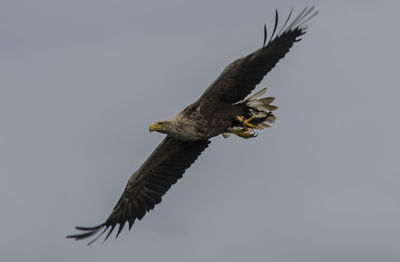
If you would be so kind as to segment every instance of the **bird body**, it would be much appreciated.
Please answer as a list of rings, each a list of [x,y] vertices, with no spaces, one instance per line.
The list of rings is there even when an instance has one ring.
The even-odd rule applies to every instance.
[[[144,215],[160,202],[162,197],[177,180],[182,177],[185,171],[210,144],[210,138],[222,134],[226,139],[231,133],[243,138],[251,138],[257,136],[256,130],[261,130],[276,120],[273,111],[278,108],[270,103],[274,102],[274,97],[261,97],[266,92],[266,88],[245,99],[270,70],[282,59],[295,42],[299,41],[307,28],[302,25],[318,13],[312,7],[303,9],[298,16],[291,21],[292,10],[280,30],[277,34],[278,16],[276,12],[274,29],[268,42],[267,39],[267,31],[264,25],[264,43],[262,47],[254,52],[229,64],[212,84],[205,91],[199,99],[171,118],[154,122],[149,127],[150,132],[156,131],[167,135],[154,151],[129,179],[122,195],[110,215],[105,222],[93,227],[76,227],[76,229],[84,232],[66,237],[78,240],[87,238],[101,232],[88,244],[92,243],[108,230],[105,240],[108,238],[117,225],[119,225],[117,237],[127,223],[131,229],[136,219],[142,219]]]
[[[244,114],[246,108],[241,104],[237,104],[219,103],[213,112],[204,112],[197,102],[187,107],[182,111],[170,119],[160,120],[150,125],[149,130],[151,132],[155,131],[166,134],[178,139],[190,141],[197,140],[205,140],[211,138],[227,131],[237,121],[236,116]]]

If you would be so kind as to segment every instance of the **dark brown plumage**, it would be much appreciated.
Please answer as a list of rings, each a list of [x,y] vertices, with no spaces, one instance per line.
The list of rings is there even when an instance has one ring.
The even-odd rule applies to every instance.
[[[266,90],[262,90],[248,99],[243,100],[289,50],[295,42],[300,40],[300,36],[304,34],[306,29],[303,24],[317,14],[313,7],[304,9],[297,17],[290,21],[291,11],[280,31],[276,33],[278,25],[278,13],[276,17],[273,32],[267,44],[267,36],[266,27],[264,27],[264,43],[262,48],[228,65],[220,75],[206,90],[198,100],[171,119],[158,121],[150,125],[149,131],[157,131],[168,135],[135,173],[131,176],[123,193],[108,219],[103,223],[94,227],[75,227],[83,233],[68,236],[66,237],[79,240],[87,238],[99,233],[89,244],[99,238],[103,233],[107,232],[106,240],[117,226],[117,237],[127,222],[131,228],[136,219],[140,219],[158,203],[171,186],[179,179],[210,143],[209,138],[222,134],[233,133],[244,138],[253,137],[252,129],[262,129],[275,120],[275,116],[271,112],[277,108],[270,104],[274,99],[273,97],[259,98]],[[250,118],[247,124],[245,118]]]
[[[157,204],[161,201],[161,198],[170,187],[180,179],[185,171],[198,157],[211,141],[207,140],[187,141],[178,140],[168,135],[153,152],[136,172],[131,176],[123,193],[108,219],[103,223],[94,227],[77,227],[78,230],[87,231],[86,233],[70,236],[78,240],[86,238],[93,235],[103,228],[102,234],[109,228],[111,228],[105,238],[106,240],[119,223],[118,236],[127,221],[130,229],[136,219],[140,219]],[[102,235],[99,236],[93,240],[95,240]]]
[[[304,9],[285,30],[280,30],[283,32],[275,38],[272,38],[267,45],[246,56],[235,61],[228,65],[215,81],[207,89],[198,100],[198,102],[210,104],[212,100],[215,104],[221,101],[228,103],[235,103],[244,99],[262,80],[267,73],[276,65],[279,60],[283,58],[292,46],[294,42],[301,41],[299,37],[305,33],[306,28],[301,26],[318,13],[312,13],[314,7]],[[278,15],[276,12],[276,17],[274,31],[275,32],[278,22]],[[292,12],[291,12],[286,21],[289,21]],[[264,38],[266,39],[267,35],[265,30]],[[286,22],[284,26],[288,23]]]

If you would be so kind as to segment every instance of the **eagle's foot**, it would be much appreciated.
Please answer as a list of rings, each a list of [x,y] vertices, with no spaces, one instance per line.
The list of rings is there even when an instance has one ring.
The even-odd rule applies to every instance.
[[[234,129],[233,128],[232,133],[234,133],[236,135],[245,139],[256,137],[258,134],[258,133],[251,131],[251,132],[245,129],[240,130]]]
[[[252,121],[255,117],[254,115],[247,119],[245,119],[245,117],[241,115],[239,116],[237,116],[237,120],[243,125],[245,131],[246,130],[249,128],[254,128],[257,127],[249,122]]]

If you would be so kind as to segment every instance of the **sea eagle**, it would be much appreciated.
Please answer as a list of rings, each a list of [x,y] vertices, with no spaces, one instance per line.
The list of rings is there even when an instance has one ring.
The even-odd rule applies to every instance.
[[[288,51],[294,43],[301,40],[300,38],[306,31],[305,23],[318,13],[312,7],[303,9],[295,18],[291,20],[292,10],[281,28],[278,32],[278,13],[275,11],[275,23],[271,37],[267,40],[267,30],[264,24],[264,39],[263,46],[254,52],[233,62],[227,66],[219,76],[205,91],[198,100],[170,119],[156,121],[149,126],[149,132],[156,131],[167,135],[164,139],[147,159],[129,179],[120,199],[105,222],[93,227],[76,227],[82,233],[66,236],[78,240],[85,239],[99,233],[89,244],[92,243],[108,230],[105,241],[119,223],[117,238],[127,221],[130,230],[136,219],[141,219],[161,201],[162,197],[175,182],[179,179],[210,143],[210,138],[222,134],[225,138],[231,134],[244,138],[251,138],[257,135],[255,131],[268,127],[275,119],[273,112],[277,107],[271,104],[275,99],[271,97],[260,97],[266,92],[265,88],[245,100],[245,98]]]

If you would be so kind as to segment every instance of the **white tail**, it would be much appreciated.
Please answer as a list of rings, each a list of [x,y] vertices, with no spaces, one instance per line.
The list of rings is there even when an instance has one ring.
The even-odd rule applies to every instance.
[[[261,130],[270,126],[269,124],[274,122],[276,119],[272,112],[277,109],[277,106],[270,104],[276,99],[273,97],[260,97],[265,94],[268,88],[264,88],[259,91],[245,100],[239,103],[245,105],[247,109],[246,115],[247,119],[244,118],[244,116],[238,116],[238,120],[244,125],[242,126],[235,126],[228,128],[227,132],[222,134],[224,138],[228,138],[232,132],[239,136],[246,138],[254,137],[257,136],[257,132],[254,132],[254,129]]]
[[[265,118],[265,120],[257,125],[255,128],[258,129],[262,129],[267,127],[271,127],[266,123],[273,123],[276,119],[276,118],[272,113],[272,111],[276,110],[278,107],[274,105],[270,104],[276,99],[273,97],[264,97],[260,98],[262,95],[266,93],[267,89],[268,88],[263,88],[258,92],[251,96],[246,100],[244,102],[249,109],[251,116],[254,116],[257,120],[257,118],[260,119]]]

